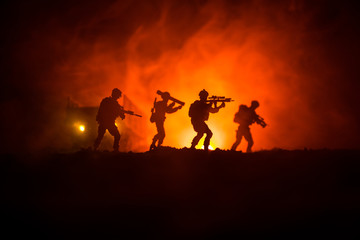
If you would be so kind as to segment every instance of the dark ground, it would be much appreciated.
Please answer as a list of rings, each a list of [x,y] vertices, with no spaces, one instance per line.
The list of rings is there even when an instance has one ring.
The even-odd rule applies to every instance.
[[[34,236],[54,239],[94,237],[101,239],[115,238],[144,236],[162,238],[194,238],[198,239],[221,238],[233,236],[284,236],[290,239],[298,237],[350,236],[359,237],[360,209],[360,151],[342,150],[310,150],[292,151],[278,150],[257,152],[250,154],[217,150],[207,154],[201,151],[179,150],[167,148],[161,150],[144,153],[118,153],[81,151],[69,154],[48,154],[40,156],[3,155],[1,162],[1,199],[2,235],[9,234],[14,237],[23,236]]]

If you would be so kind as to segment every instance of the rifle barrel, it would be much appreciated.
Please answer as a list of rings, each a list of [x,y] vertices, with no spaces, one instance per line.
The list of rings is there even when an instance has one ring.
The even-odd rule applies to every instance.
[[[218,102],[230,102],[235,101],[230,98],[226,98],[224,99],[210,99],[206,100],[207,103]]]
[[[136,115],[133,111],[123,110],[123,112],[127,114],[136,116],[141,117],[143,117],[141,115],[137,114]]]
[[[212,95],[214,96],[209,97],[209,99],[224,99],[227,97],[223,96],[218,96]]]

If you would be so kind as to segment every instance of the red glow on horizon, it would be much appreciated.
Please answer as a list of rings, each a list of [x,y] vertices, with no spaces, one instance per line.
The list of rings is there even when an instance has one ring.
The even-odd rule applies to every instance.
[[[126,62],[116,61],[116,55],[120,53],[120,49],[107,47],[105,42],[98,42],[93,48],[93,53],[79,62],[75,68],[80,69],[85,75],[75,75],[76,82],[81,82],[89,75],[101,71],[103,79],[99,84],[93,84],[97,89],[97,96],[91,99],[87,97],[89,104],[97,105],[103,96],[107,96],[113,87],[118,87],[142,110],[145,119],[149,119],[153,100],[157,90],[169,91],[171,95],[185,102],[184,108],[173,114],[168,114],[165,123],[166,138],[163,145],[179,148],[189,146],[196,133],[192,129],[188,115],[188,108],[193,101],[197,100],[199,91],[205,89],[212,95],[219,95],[229,97],[235,100],[215,114],[210,114],[209,126],[214,134],[212,140],[219,148],[229,149],[235,140],[235,131],[238,125],[233,122],[233,118],[240,104],[250,104],[251,100],[257,100],[261,103],[257,112],[272,126],[264,129],[258,126],[253,126],[252,131],[255,143],[254,149],[272,148],[278,146],[296,146],[297,139],[287,139],[287,144],[281,143],[277,136],[279,126],[284,124],[279,110],[289,111],[292,105],[299,103],[292,96],[302,96],[300,86],[290,82],[297,82],[299,77],[295,69],[286,64],[298,55],[287,56],[287,51],[296,48],[299,43],[290,33],[273,29],[264,29],[259,22],[248,25],[245,21],[234,20],[223,27],[218,26],[224,14],[216,4],[209,4],[202,9],[204,15],[212,14],[207,23],[188,38],[180,49],[170,49],[173,33],[165,20],[167,12],[163,11],[158,21],[148,26],[140,26],[127,41],[126,52],[127,57]],[[149,144],[156,131],[155,125],[149,122],[144,127],[146,140]],[[247,143],[243,141],[238,148],[245,149]],[[249,13],[245,18],[254,18]],[[90,85],[87,91],[93,91]],[[85,95],[81,93],[80,99]]]
[[[198,99],[198,93],[204,88],[212,95],[221,95],[235,100],[215,114],[210,114],[208,124],[214,135],[211,141],[214,147],[229,149],[235,140],[235,132],[238,125],[232,121],[240,104],[249,105],[252,100],[259,100],[260,106],[256,111],[270,125],[264,129],[257,125],[251,127],[254,140],[253,150],[280,148],[293,149],[307,147],[317,148],[326,146],[333,147],[338,145],[329,129],[342,133],[343,125],[350,125],[355,120],[341,112],[338,102],[339,98],[329,98],[336,90],[336,86],[327,85],[326,80],[335,78],[338,73],[334,65],[328,60],[321,36],[317,35],[309,22],[316,13],[317,9],[307,9],[303,1],[286,1],[275,3],[260,0],[243,3],[234,3],[219,1],[195,1],[191,3],[180,1],[157,1],[155,5],[145,1],[138,5],[129,1],[119,1],[103,6],[91,16],[84,16],[85,21],[78,21],[74,27],[60,21],[49,21],[44,29],[34,32],[30,41],[40,46],[29,48],[25,45],[19,49],[19,55],[26,51],[29,56],[41,55],[40,49],[51,49],[60,56],[54,60],[49,76],[42,82],[38,83],[50,97],[59,102],[69,96],[83,106],[97,106],[104,97],[109,96],[113,88],[117,87],[137,105],[145,123],[138,127],[137,131],[142,133],[145,140],[135,148],[139,151],[147,151],[156,130],[155,125],[149,122],[150,113],[157,90],[168,91],[174,97],[185,102],[185,107],[173,114],[168,114],[165,123],[166,136],[163,145],[181,148],[190,146],[191,140],[195,135],[188,116],[188,110],[191,103]],[[247,143],[244,139],[237,150],[245,150]],[[47,34],[47,29],[54,29],[52,35]],[[342,144],[347,143],[344,137]]]

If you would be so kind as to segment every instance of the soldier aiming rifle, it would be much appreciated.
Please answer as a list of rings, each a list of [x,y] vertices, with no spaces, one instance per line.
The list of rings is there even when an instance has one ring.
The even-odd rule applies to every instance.
[[[254,123],[258,124],[264,128],[267,126],[263,118],[258,115],[255,111],[259,106],[259,102],[255,100],[251,102],[251,106],[249,107],[243,104],[239,106],[239,111],[235,114],[234,121],[235,122],[240,124],[236,133],[236,140],[234,144],[232,146],[231,150],[235,151],[237,147],[240,143],[242,139],[243,135],[248,144],[246,152],[252,152],[252,150],[251,149],[254,143],[251,132],[250,131],[250,127],[248,127]]]
[[[150,147],[150,151],[156,148],[156,141],[158,143],[157,147],[160,147],[165,137],[164,120],[165,122],[166,116],[165,118],[166,113],[173,113],[182,108],[185,104],[185,103],[175,98],[171,97],[169,93],[167,92],[162,92],[158,90],[157,94],[161,96],[162,100],[163,101],[156,101],[156,97],[155,99],[153,108],[151,110],[152,113],[150,118],[150,122],[155,122],[157,130],[157,134],[153,137],[152,143]],[[168,105],[168,100],[172,101],[172,103]],[[179,104],[179,106],[175,107],[175,103]]]
[[[206,137],[204,141],[204,150],[207,151],[210,143],[210,140],[213,134],[212,133],[205,121],[207,121],[209,117],[209,113],[217,113],[221,108],[225,107],[225,102],[232,102],[231,98],[229,98],[214,96],[208,98],[209,93],[204,89],[199,93],[200,100],[196,100],[195,102],[191,104],[189,111],[189,116],[194,129],[198,133],[193,139],[191,144],[191,148],[194,149],[204,134],[206,134]],[[222,102],[220,106],[216,106],[218,102]]]
[[[114,141],[113,148],[116,153],[118,151],[120,138],[120,134],[115,123],[116,118],[119,117],[123,120],[125,117],[123,107],[118,104],[117,100],[121,97],[122,93],[118,88],[114,88],[110,97],[107,97],[102,100],[99,107],[96,119],[99,125],[98,130],[98,135],[94,143],[94,150],[97,150],[107,129],[111,135],[114,136]]]

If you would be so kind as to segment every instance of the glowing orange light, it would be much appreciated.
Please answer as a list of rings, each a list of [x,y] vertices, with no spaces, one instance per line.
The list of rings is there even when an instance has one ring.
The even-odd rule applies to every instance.
[[[208,148],[210,150],[215,150],[215,149],[214,145],[213,147],[211,143]],[[202,145],[201,149],[204,149],[204,145]],[[198,144],[197,147],[198,148],[200,144]]]
[[[189,127],[182,131],[180,135],[179,136],[179,145],[182,146],[190,147],[191,145],[192,139],[196,136],[196,132],[191,128],[193,127]],[[213,137],[210,141],[209,150],[214,150],[217,148],[222,148],[222,147],[224,140],[224,133],[221,133],[216,127],[212,127],[212,131],[213,131],[215,137]],[[204,149],[204,146],[203,146],[205,138],[206,135],[204,135],[197,145],[195,149]]]
[[[83,132],[85,131],[85,126],[84,125],[80,125],[79,128],[80,131]]]

